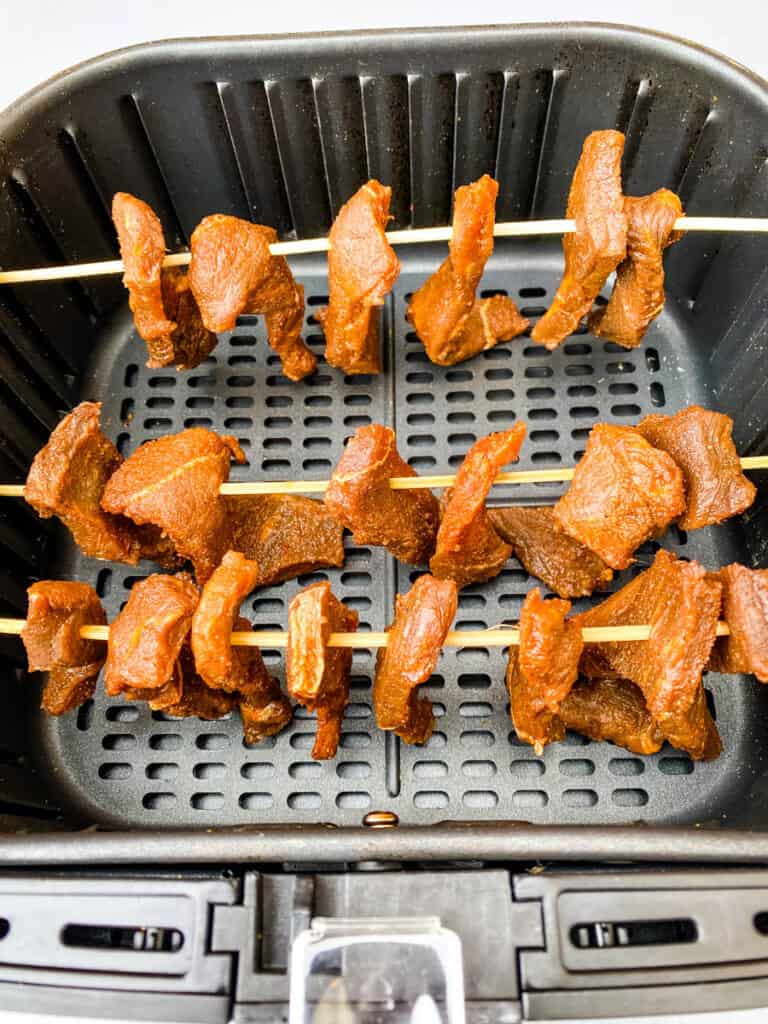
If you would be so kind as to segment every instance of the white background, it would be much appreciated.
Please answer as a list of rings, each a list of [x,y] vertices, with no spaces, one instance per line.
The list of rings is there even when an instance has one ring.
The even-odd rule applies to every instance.
[[[188,0],[184,2],[155,0],[0,0],[0,110],[45,78],[73,64],[112,49],[148,40],[182,36],[277,33],[431,25],[489,24],[540,21],[577,20],[620,22],[653,28],[695,40],[728,55],[768,78],[768,0],[597,0],[538,0],[525,4],[511,0],[443,0],[428,2],[397,0],[311,0]]]

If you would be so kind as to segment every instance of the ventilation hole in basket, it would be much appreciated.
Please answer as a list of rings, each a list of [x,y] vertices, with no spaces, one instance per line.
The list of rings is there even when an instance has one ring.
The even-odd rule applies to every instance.
[[[407,437],[407,444],[411,447],[422,447],[429,448],[434,446],[436,442],[434,435],[430,434],[412,434]]]
[[[231,417],[224,420],[224,425],[225,429],[237,431],[242,430],[250,430],[253,426],[253,420],[249,417]]]
[[[282,408],[287,407],[293,404],[293,399],[291,396],[277,395],[266,396],[266,405],[270,408]],[[229,398],[227,404],[233,404],[238,400],[235,398]],[[305,400],[305,404],[310,404],[306,398]],[[252,399],[248,399],[249,403],[252,402]]]
[[[441,761],[418,761],[414,763],[412,771],[415,778],[441,778],[448,776],[448,767],[446,763]]]
[[[510,769],[511,773],[514,778],[530,778],[539,777],[545,773],[545,766],[543,761],[537,760],[516,760],[511,762]]]
[[[565,367],[565,374],[570,377],[589,376],[594,373],[594,367],[589,364],[572,364]]]
[[[242,335],[238,334],[236,335],[232,335],[229,340],[232,347],[253,347],[256,343],[256,337],[252,335]],[[254,317],[255,323],[258,323],[258,319]]]
[[[363,810],[369,808],[371,804],[371,797],[366,792],[342,792],[337,795],[336,800],[336,806],[342,809],[352,809]]]
[[[412,364],[416,363],[423,364],[429,363],[430,361],[425,351],[420,350],[406,352],[405,361]]]
[[[526,390],[526,397],[532,401],[537,401],[545,399],[550,399],[555,397],[555,391],[552,387],[544,386],[532,387]]]
[[[584,398],[594,396],[597,392],[596,386],[591,385],[575,385],[567,388],[567,396],[572,397]]]
[[[112,589],[112,583],[113,571],[109,568],[105,568],[98,571],[96,583],[96,590],[98,595],[103,598],[108,596]]]
[[[518,294],[520,298],[543,298],[546,294],[546,289],[538,286],[533,286],[531,287],[526,287],[518,289]]]
[[[694,769],[694,765],[690,758],[679,756],[672,756],[670,757],[663,757],[659,760],[658,765],[659,770],[664,774],[671,775],[687,775],[692,773]]]
[[[533,306],[525,306],[520,309],[521,315],[526,318],[534,318],[542,316],[546,311],[546,307],[542,305],[537,305]]]
[[[473,412],[463,411],[461,412],[452,412],[447,414],[446,421],[451,424],[467,424],[475,422],[476,417]]]
[[[470,447],[476,442],[477,438],[476,434],[467,432],[468,433],[453,433],[448,435],[447,440],[447,444],[454,446],[458,446],[466,449]]]
[[[172,419],[164,417],[152,417],[144,419],[143,423],[144,429],[148,431],[158,430],[167,430],[172,427],[173,423]],[[209,425],[211,421],[208,421]]]
[[[489,716],[494,712],[491,703],[475,701],[476,702],[464,702],[459,705],[459,711],[461,716],[465,718],[476,718]]]
[[[182,737],[177,734],[172,734],[164,733],[150,736],[149,741],[149,745],[151,749],[168,751],[177,750],[182,747]]]
[[[431,413],[420,413],[416,414],[411,414],[407,417],[406,421],[409,426],[424,426],[433,424],[435,421],[435,416]]]
[[[168,376],[154,376],[149,378],[148,383],[149,387],[155,389],[162,388],[160,389],[174,388],[176,385],[176,378]],[[200,380],[206,378],[195,378],[195,380]]]
[[[654,407],[664,407],[666,404],[666,399],[664,387],[660,382],[655,381],[650,384],[649,390],[651,402]]]
[[[487,392],[486,395],[487,400],[493,402],[511,402],[514,398],[514,392],[510,389],[492,389]]]
[[[229,366],[233,367],[256,364],[256,360],[254,356],[247,354],[231,355],[227,361]],[[271,366],[279,365],[281,361],[279,356],[269,356],[266,363]]]
[[[513,806],[525,809],[543,808],[547,806],[549,798],[546,792],[541,790],[518,790],[512,794],[512,802]]]
[[[612,802],[618,806],[625,807],[638,807],[647,805],[649,799],[648,794],[645,790],[637,788],[638,789],[617,789],[612,792]]]
[[[369,762],[355,761],[351,761],[336,765],[336,773],[339,778],[344,779],[359,779],[368,778],[371,774],[371,766]]]
[[[125,398],[121,404],[120,413],[120,419],[126,427],[133,418],[135,403],[134,398]]]
[[[193,776],[197,779],[213,779],[222,778],[226,773],[226,764],[218,762],[197,763],[193,768]]]
[[[595,765],[590,759],[583,759],[574,758],[560,760],[559,769],[562,774],[569,776],[588,776],[594,774],[595,770]]]
[[[534,452],[531,456],[531,461],[535,464],[552,465],[556,465],[562,462],[562,456],[559,452],[553,451],[548,451],[546,452]]]
[[[576,406],[570,409],[570,416],[575,419],[585,419],[596,420],[599,415],[599,410],[593,406]]]
[[[510,368],[503,367],[485,370],[484,377],[489,381],[497,381],[509,379],[513,377],[513,372]]]
[[[321,795],[316,792],[303,792],[299,793],[293,793],[288,796],[287,800],[287,804],[289,808],[297,810],[310,810],[319,808],[321,804]]]
[[[493,776],[498,772],[496,766],[493,761],[483,760],[472,760],[463,762],[462,767],[462,773],[466,776],[474,778],[489,778]]]
[[[498,795],[494,791],[471,790],[464,793],[462,797],[462,802],[465,807],[476,809],[488,809],[496,807],[499,801]]]
[[[541,365],[527,367],[525,370],[524,376],[531,379],[542,378],[548,378],[554,375],[554,371],[551,366]]]
[[[464,610],[474,608],[483,608],[487,605],[487,600],[485,596],[480,594],[459,593],[458,605],[459,609]]]
[[[178,778],[179,772],[179,767],[178,763],[172,762],[161,762],[148,764],[145,771],[147,778],[153,780],[174,781]]]
[[[414,806],[418,809],[441,809],[447,807],[449,803],[449,798],[447,793],[442,791],[420,791],[415,793],[413,798]]]
[[[642,774],[645,766],[641,760],[636,758],[626,758],[622,757],[609,760],[608,765],[609,770],[612,774],[620,776],[636,776]]]
[[[111,780],[115,781],[124,780],[130,777],[133,771],[132,765],[127,763],[106,763],[101,765],[98,770],[99,777],[106,780]]]
[[[435,731],[424,746],[423,749],[431,751],[438,749],[444,749],[447,745],[447,737],[445,733],[439,731]],[[433,703],[433,709],[436,707]],[[436,716],[439,712],[435,712]]]
[[[625,383],[621,382],[610,384],[608,390],[611,395],[636,395],[639,389],[637,385],[633,383]]]
[[[142,800],[142,804],[146,809],[155,811],[162,810],[168,810],[175,805],[177,799],[175,794],[166,792],[159,793],[149,793],[145,794]]]
[[[220,810],[224,807],[225,801],[224,794],[220,792],[205,792],[203,793],[197,793],[192,796],[190,802],[192,808],[196,810],[204,810],[209,811]]]
[[[108,734],[103,737],[102,742],[103,748],[107,750],[123,750],[134,749],[137,744],[136,737],[132,734]]]
[[[480,292],[480,297],[484,299],[489,298],[496,296],[508,297],[508,291],[504,289],[485,289]]]
[[[506,347],[498,347],[486,350],[481,353],[483,360],[488,361],[498,361],[512,359],[512,350]]]
[[[659,372],[660,366],[659,352],[653,347],[649,347],[645,349],[645,360],[647,368],[651,373]]]
[[[563,791],[562,795],[563,803],[567,806],[577,808],[586,808],[595,806],[598,801],[598,795],[593,789],[568,789]]]
[[[642,411],[640,406],[633,403],[627,403],[625,404],[619,404],[611,407],[611,414],[616,417],[629,417],[634,418],[639,417]]]
[[[564,345],[563,350],[566,355],[575,355],[582,356],[591,354],[592,350],[592,346],[587,343],[568,343]]]
[[[272,778],[275,774],[275,767],[273,763],[267,762],[250,762],[242,765],[240,771],[243,778],[251,780],[262,780]]]
[[[549,420],[557,418],[557,413],[555,409],[549,408],[540,408],[538,409],[530,409],[527,415],[527,419],[531,421],[545,420]],[[489,420],[493,415],[495,414],[489,414]]]
[[[133,706],[109,706],[105,712],[106,721],[124,723],[136,721],[139,717],[140,712],[138,707]]]
[[[489,675],[482,673],[463,673],[458,676],[458,684],[461,689],[486,689],[491,687],[491,679]],[[478,628],[484,628],[483,625]]]
[[[465,747],[492,747],[495,743],[495,737],[492,732],[485,730],[466,730],[461,733],[460,740],[461,745]]]
[[[373,398],[369,395],[363,394],[351,394],[344,397],[344,404],[350,406],[366,406],[371,404]],[[323,400],[310,403],[307,399],[307,404],[327,405],[331,404],[331,400],[330,396],[317,396],[317,398]]]
[[[255,385],[255,378],[250,375],[234,375],[227,378],[226,382],[227,386],[236,388],[241,387],[253,388]],[[190,386],[212,386],[215,382],[213,378],[194,378],[189,380]],[[269,385],[273,384],[281,378],[268,377],[266,383]]]
[[[461,662],[484,661],[488,660],[490,656],[490,651],[486,648],[461,648],[456,651],[456,659]]]
[[[330,416],[324,416],[312,415],[304,418],[304,426],[310,429],[325,429],[331,426],[333,421]],[[291,421],[288,417],[282,417],[278,423],[270,424],[282,427],[289,426]]]
[[[247,810],[265,810],[271,808],[274,803],[274,799],[271,794],[263,792],[248,792],[240,795],[238,802],[241,808]]]
[[[532,430],[529,435],[529,440],[535,443],[548,442],[557,442],[560,436],[558,431],[554,430]]]
[[[116,439],[115,445],[120,455],[125,458],[128,455],[130,442],[130,435],[126,433],[119,433]]]
[[[223,733],[210,733],[199,735],[196,739],[196,746],[200,749],[208,750],[223,749],[230,745],[230,740],[229,736]]]
[[[293,445],[290,439],[283,437],[270,438],[272,437],[263,439],[262,445],[267,450],[273,450],[283,448],[289,448]]]

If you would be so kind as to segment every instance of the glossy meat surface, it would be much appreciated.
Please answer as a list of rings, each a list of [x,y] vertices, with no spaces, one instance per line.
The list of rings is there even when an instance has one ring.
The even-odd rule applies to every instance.
[[[155,691],[172,682],[180,652],[189,632],[200,594],[188,573],[181,573],[173,576],[155,574],[137,582],[132,588],[127,603],[110,626],[105,673],[105,688],[108,696],[116,696],[125,691]],[[151,692],[146,692],[147,699],[153,699]]]
[[[348,442],[325,493],[325,505],[338,522],[353,532],[356,544],[371,544],[383,546],[401,561],[413,564],[426,563],[434,550],[439,514],[437,499],[427,489],[393,490],[388,484],[389,477],[415,477],[419,475],[401,457],[397,451],[394,431],[387,427],[374,424],[359,428]]]
[[[324,581],[312,585],[297,593],[290,603],[288,611],[287,685],[290,695],[317,716],[317,733],[312,753],[313,760],[322,760],[334,757],[338,747],[343,716],[349,699],[349,682],[353,652],[351,648],[328,647],[328,640],[332,633],[355,632],[359,618],[357,611],[348,608],[334,596],[329,583]]]
[[[575,468],[575,475],[568,490],[554,506],[554,518],[557,525],[574,539],[588,547],[613,569],[624,569],[631,563],[633,553],[640,544],[664,530],[686,507],[682,472],[671,456],[648,443],[634,428],[597,423],[591,430],[584,455]]]
[[[213,688],[229,691],[242,690],[248,678],[250,647],[232,647],[231,636],[242,601],[254,589],[259,571],[258,564],[235,551],[228,551],[203,588],[192,622],[190,641],[197,671],[206,684]]]
[[[479,299],[476,294],[486,263],[493,250],[493,234],[498,183],[486,174],[473,183],[458,188],[455,193],[452,233],[448,257],[439,268],[413,295],[407,314],[432,361],[441,365],[452,365],[493,347],[500,341],[509,341],[529,327],[511,299],[500,295]]]
[[[230,546],[258,563],[258,573],[254,586],[268,586],[323,567],[341,567],[344,562],[343,528],[321,502],[298,495],[254,495],[225,498],[230,531]]]
[[[106,616],[96,593],[91,586],[83,583],[62,581],[38,581],[28,588],[28,613],[21,637],[27,654],[29,671],[49,672],[43,688],[41,707],[51,715],[59,715],[78,707],[93,695],[98,674],[105,660],[106,650],[102,642],[85,640],[80,637],[81,626],[106,624]]]
[[[709,759],[718,755],[721,748],[720,739],[707,707],[702,682],[702,675],[714,643],[720,610],[721,585],[709,577],[698,563],[678,561],[670,552],[660,550],[652,566],[598,605],[576,617],[581,627],[646,624],[650,626],[649,641],[587,644],[580,670],[589,677],[603,678],[611,675],[632,680],[642,691],[650,713],[672,745],[688,751],[695,759]]]
[[[648,710],[642,691],[630,679],[610,678],[580,679],[560,705],[560,718],[565,727],[599,741],[608,740],[630,751],[643,755],[649,755],[658,751],[664,743],[664,735]]]
[[[454,487],[445,495],[435,553],[430,561],[430,571],[440,579],[453,579],[460,588],[469,583],[488,579],[498,574],[508,558],[512,548],[497,533],[485,506],[486,498],[497,475],[509,462],[516,461],[525,435],[525,424],[517,423],[510,430],[491,434],[475,443],[468,451],[456,475]]]
[[[295,282],[286,258],[270,254],[269,246],[277,241],[277,232],[272,228],[254,224],[232,216],[217,214],[203,219],[192,234],[189,280],[206,328],[217,333],[233,329],[240,314],[264,314],[269,343],[280,357],[285,375],[295,382],[312,373],[316,366],[316,358],[301,339],[304,310],[304,290]]]
[[[565,271],[551,306],[534,327],[530,337],[550,350],[556,348],[579,326],[582,318],[588,314],[605,281],[625,257],[627,244],[627,220],[622,192],[621,163],[625,141],[622,132],[608,130],[592,132],[586,139],[572,182],[565,216],[575,221],[577,231],[563,235]]]
[[[378,651],[373,691],[373,701],[377,724],[380,729],[393,731],[407,743],[426,743],[434,729],[434,716],[430,700],[417,697],[417,687],[429,680],[438,661],[443,643],[456,613],[458,598],[457,585],[451,580],[439,580],[429,574],[419,577],[407,595],[397,595],[394,621],[388,631],[388,645]]]
[[[100,403],[84,402],[75,407],[55,428],[46,444],[36,455],[30,468],[24,491],[25,500],[45,519],[55,515],[63,522],[84,554],[96,558],[135,564],[142,558],[149,558],[171,567],[175,561],[172,546],[162,539],[157,529],[136,526],[129,519],[104,512],[100,505],[106,483],[124,461],[113,444],[99,429]]]
[[[329,305],[318,315],[325,333],[327,362],[349,374],[379,373],[381,369],[379,329],[379,310],[399,273],[400,266],[396,254],[385,237],[392,189],[370,179],[340,209],[329,234],[330,247],[328,261]]]
[[[537,587],[527,593],[519,619],[520,645],[510,647],[506,682],[510,698],[510,707],[513,724],[519,738],[533,745],[539,755],[545,744],[564,738],[564,728],[559,716],[559,708],[578,677],[578,667],[583,647],[580,625],[566,617],[571,607],[570,602],[556,598],[544,601]]]
[[[111,513],[124,515],[139,524],[151,524],[159,528],[172,542],[177,553],[192,562],[198,582],[205,583],[230,546],[226,503],[219,494],[219,486],[228,479],[231,459],[243,463],[245,457],[235,439],[228,435],[220,436],[204,428],[191,428],[180,433],[149,441],[138,448],[109,479],[102,496],[102,508]]]
[[[557,527],[551,507],[512,506],[487,508],[487,513],[496,532],[512,548],[512,552],[529,574],[541,580],[555,593],[564,598],[587,596],[605,587],[613,577],[613,572],[596,554]]]
[[[677,195],[666,189],[660,189],[645,197],[625,197],[624,208],[628,222],[626,257],[618,267],[615,284],[607,306],[593,311],[589,319],[589,329],[592,334],[628,348],[634,348],[639,346],[648,327],[663,309],[665,299],[663,257],[665,249],[680,238],[680,234],[673,232],[674,223],[682,214],[682,205]]]
[[[753,503],[756,493],[755,485],[744,475],[732,437],[733,421],[729,416],[694,405],[681,410],[672,416],[651,415],[642,420],[635,429],[653,445],[668,453],[683,471],[686,495],[686,507],[678,524],[686,531],[718,523],[745,510]]]
[[[768,569],[753,570],[738,564],[733,564],[721,569],[715,576],[722,585],[722,616],[731,631],[731,636],[717,638],[708,667],[713,671],[727,673],[750,673],[763,683],[768,682]]]

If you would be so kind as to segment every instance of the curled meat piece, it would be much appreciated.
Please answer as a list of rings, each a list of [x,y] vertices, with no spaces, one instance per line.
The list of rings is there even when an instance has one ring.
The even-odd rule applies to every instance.
[[[598,741],[607,740],[635,753],[649,755],[657,752],[664,743],[664,735],[648,710],[642,691],[631,680],[618,678],[579,679],[559,706],[560,719],[565,727]]]
[[[341,567],[344,562],[343,528],[321,502],[298,495],[256,495],[235,497],[226,500],[228,520],[231,532],[230,546],[259,564],[254,587],[260,587],[271,585],[323,567]]]
[[[373,544],[383,546],[401,561],[414,564],[426,562],[434,550],[439,514],[437,501],[427,489],[393,490],[389,485],[389,477],[418,477],[417,473],[401,458],[396,448],[394,431],[387,427],[374,424],[359,428],[348,442],[325,493],[325,506],[338,521],[352,532],[357,544]]]
[[[506,464],[517,459],[525,434],[525,424],[517,423],[510,430],[491,434],[477,442],[469,449],[456,476],[454,485],[444,498],[440,526],[438,531],[435,552],[430,561],[430,571],[438,578],[455,580],[459,588],[469,583],[488,579],[498,574],[510,555],[511,547],[503,541],[495,529],[485,507],[485,500],[497,475]]]
[[[245,457],[236,440],[229,435],[220,436],[204,428],[191,428],[176,434],[150,441],[139,447],[108,480],[102,498],[102,508],[111,513],[123,515],[139,524],[152,524],[170,539],[179,555],[192,561],[198,582],[204,583],[219,563],[228,547],[227,507],[218,490],[229,477],[230,459],[244,463]]]
[[[575,221],[576,231],[562,236],[566,270],[551,305],[531,331],[531,338],[551,350],[557,348],[579,325],[582,318],[588,314],[594,301],[608,277],[625,257],[627,245],[627,224],[621,180],[621,163],[625,139],[622,133],[610,130],[592,132],[585,141],[570,189],[566,216]]]
[[[289,700],[282,692],[276,679],[270,675],[258,647],[249,646],[235,648],[238,665],[237,674],[239,685],[238,705],[241,715],[245,743],[254,744],[281,731],[291,720],[293,712]],[[243,618],[237,618],[234,623],[235,631],[246,632],[252,630],[249,622]]]
[[[177,662],[182,646],[188,635],[199,597],[197,588],[188,574],[180,573],[174,576],[156,574],[139,581],[132,587],[128,602],[110,626],[105,673],[105,689],[108,696],[116,696],[126,691],[133,700],[139,697],[155,700],[155,692],[168,685],[175,693],[179,683],[175,677]]]
[[[582,659],[581,672],[592,678],[618,677],[631,680],[642,690],[649,711],[665,737],[672,745],[688,751],[694,759],[709,759],[717,756],[721,749],[720,738],[707,706],[701,677],[714,643],[720,608],[722,586],[706,574],[697,562],[682,562],[663,549],[657,553],[653,565],[620,590],[596,606],[574,618],[583,627],[649,624],[651,637],[646,641],[589,644]]]
[[[690,530],[718,523],[747,509],[753,503],[756,493],[755,485],[744,476],[732,437],[733,421],[729,416],[694,405],[681,410],[672,416],[654,415],[646,416],[635,428],[653,446],[668,453],[682,470],[686,494],[686,508],[678,522],[683,529]]]
[[[243,599],[254,589],[259,571],[258,564],[236,551],[228,551],[203,588],[192,622],[190,641],[197,672],[209,687],[230,691],[243,690],[250,670],[249,656],[252,650],[247,647],[232,647],[231,634]]]
[[[768,569],[756,570],[735,563],[719,570],[714,576],[721,584],[723,602],[722,615],[730,631],[730,635],[716,640],[708,667],[713,671],[727,673],[750,673],[763,683],[768,682]]]
[[[205,360],[217,343],[216,337],[203,324],[197,304],[190,290],[186,273],[178,268],[163,268],[166,249],[162,228],[159,220],[148,204],[127,193],[116,193],[113,199],[112,216],[117,232],[125,270],[123,281],[129,292],[129,303],[138,333],[147,343],[149,357],[147,366],[153,368],[176,364],[178,369],[192,369]]]
[[[407,595],[397,595],[394,621],[388,631],[388,645],[379,650],[373,689],[373,701],[378,728],[395,733],[407,743],[426,743],[434,729],[434,716],[430,700],[417,698],[417,686],[428,681],[434,670],[457,609],[458,591],[453,580],[440,580],[425,574],[417,580]]]
[[[554,521],[567,534],[588,547],[613,569],[624,569],[631,563],[633,553],[639,545],[661,531],[686,509],[682,471],[672,457],[648,443],[634,428],[597,423],[591,430],[584,455],[577,465],[570,487],[554,506]]]
[[[613,571],[591,550],[556,527],[552,507],[513,506],[488,508],[487,512],[493,527],[502,539],[511,546],[512,552],[529,574],[541,580],[555,593],[564,598],[587,596],[605,587],[613,578]]]
[[[273,228],[254,224],[235,217],[219,214],[205,217],[192,233],[191,242],[190,286],[201,311],[204,324],[210,331],[221,332],[233,329],[240,314],[264,314],[269,344],[280,357],[285,375],[296,382],[315,371],[317,359],[301,338],[304,312],[304,290],[295,281],[285,257],[271,255],[269,246],[277,241],[277,233]]]
[[[359,618],[358,612],[348,608],[333,595],[328,581],[314,584],[297,593],[288,607],[287,683],[289,694],[317,716],[317,733],[312,755],[316,761],[334,757],[338,747],[343,716],[349,699],[349,681],[353,652],[351,648],[328,647],[329,638],[332,633],[355,632]]]
[[[177,560],[170,543],[162,538],[158,529],[151,527],[138,527],[127,518],[103,512],[100,504],[106,483],[123,462],[118,450],[99,429],[100,403],[84,402],[75,407],[55,428],[46,444],[33,459],[24,489],[24,498],[44,519],[55,515],[63,522],[84,554],[96,558],[135,564],[142,558],[149,558],[171,568]]]
[[[328,259],[329,305],[316,315],[323,325],[327,345],[325,354],[327,362],[349,374],[379,373],[381,369],[379,349],[379,309],[399,274],[399,262],[385,235],[392,189],[370,179],[341,208],[332,226],[329,236],[330,247]]]
[[[648,196],[624,198],[624,209],[628,219],[627,255],[618,267],[615,284],[607,306],[593,311],[587,323],[592,334],[628,348],[634,348],[639,346],[648,327],[663,309],[665,299],[663,257],[665,249],[681,237],[680,233],[672,232],[675,222],[682,214],[682,205],[678,195],[666,189],[660,189]]]
[[[521,316],[514,302],[506,296],[498,295],[478,300],[476,293],[487,261],[492,253],[498,183],[486,174],[473,183],[458,188],[455,193],[452,234],[449,244],[449,256],[413,296],[407,314],[433,363],[452,365],[493,347],[501,341],[508,341],[525,331],[529,322]]]
[[[89,585],[77,582],[57,581],[39,581],[28,588],[28,613],[21,635],[27,655],[29,671],[49,672],[43,688],[41,707],[52,715],[60,715],[76,708],[93,696],[98,674],[105,660],[104,643],[81,639],[80,628],[86,625],[105,625],[107,620],[97,594]]]
[[[224,717],[237,707],[238,695],[219,690],[212,689],[197,674],[194,660],[189,641],[184,640],[175,669],[175,675],[179,683],[177,699],[166,704],[162,709],[167,715],[180,718],[195,717],[205,720],[216,720]]]
[[[564,727],[559,715],[560,706],[578,677],[578,667],[583,647],[580,624],[565,618],[571,607],[570,602],[555,598],[545,601],[537,587],[526,594],[521,612],[519,624],[520,644],[510,647],[506,682],[510,697],[510,707],[513,724],[519,738],[533,745],[537,754],[541,754],[545,744],[564,738]]]

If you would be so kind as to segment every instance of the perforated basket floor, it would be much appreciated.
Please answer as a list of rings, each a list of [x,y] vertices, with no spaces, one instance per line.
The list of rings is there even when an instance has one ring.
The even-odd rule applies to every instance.
[[[760,771],[754,685],[712,675],[707,681],[725,748],[720,760],[700,765],[668,748],[648,759],[573,735],[538,756],[513,736],[504,681],[506,654],[502,650],[446,649],[426,693],[435,703],[438,727],[427,745],[413,748],[377,731],[371,707],[372,653],[355,651],[352,694],[337,758],[313,763],[314,718],[298,708],[293,724],[277,737],[250,748],[243,743],[238,717],[214,723],[170,719],[143,706],[107,700],[101,693],[75,716],[37,718],[38,737],[58,795],[87,821],[124,826],[164,827],[317,822],[357,825],[369,810],[390,809],[406,824],[453,820],[523,820],[542,823],[703,822],[722,820],[744,785],[743,770]],[[103,426],[125,454],[147,439],[194,425],[235,433],[251,463],[233,470],[232,479],[328,477],[346,439],[358,425],[381,421],[395,426],[401,453],[421,472],[453,469],[474,439],[521,418],[529,427],[520,467],[570,465],[578,458],[594,421],[632,423],[650,411],[672,411],[695,400],[707,404],[708,382],[693,340],[670,302],[641,349],[629,353],[582,333],[552,355],[523,337],[450,370],[431,365],[405,319],[407,296],[439,262],[444,252],[436,247],[407,255],[399,282],[384,311],[385,369],[380,377],[347,377],[321,363],[315,376],[296,385],[284,378],[255,318],[222,339],[210,360],[194,372],[150,371],[127,317],[121,317],[102,340],[81,397],[103,400]],[[355,547],[348,535],[346,566],[259,591],[242,608],[259,628],[284,629],[289,599],[311,579],[329,578],[335,593],[360,612],[361,629],[381,630],[390,620],[395,590],[407,590],[420,571],[399,565],[381,549]],[[547,307],[562,265],[555,245],[529,244],[525,249],[499,245],[483,281],[483,288],[505,290],[534,318]],[[497,579],[461,591],[456,629],[476,629],[517,619],[523,595],[535,582],[512,560]],[[153,571],[147,563],[136,569],[83,560],[65,540],[59,573],[94,582],[112,619],[136,579]],[[739,556],[737,525],[683,535],[674,530],[662,541],[680,554],[717,566]],[[323,262],[298,264],[308,298],[307,339],[321,351],[323,340],[311,314],[327,288]],[[551,502],[561,490],[558,484],[494,491],[493,501]],[[284,680],[282,652],[264,652],[270,668]],[[653,544],[638,553],[640,569],[650,562]]]

